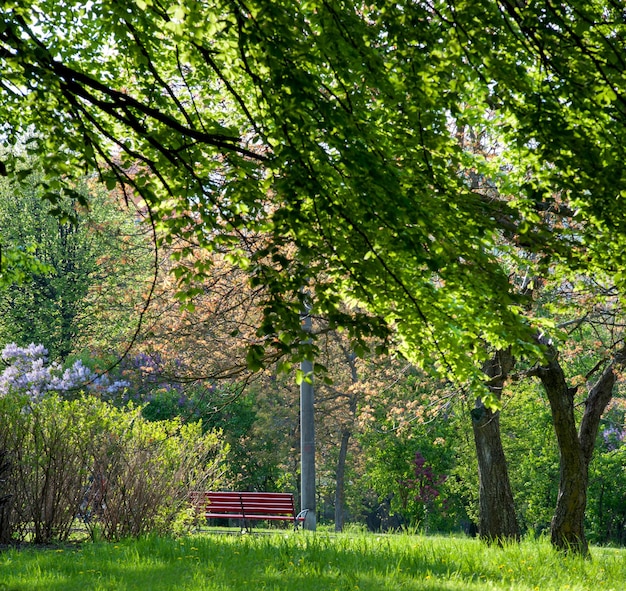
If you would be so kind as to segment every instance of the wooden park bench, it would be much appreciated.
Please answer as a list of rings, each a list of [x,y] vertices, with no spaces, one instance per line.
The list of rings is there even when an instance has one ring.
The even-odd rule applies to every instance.
[[[296,513],[293,494],[289,493],[239,492],[221,492],[193,491],[191,495],[191,502],[199,515],[203,515],[207,519],[239,519],[242,523],[242,531],[247,530],[249,521],[289,521],[293,523],[295,529],[305,521],[308,509]]]

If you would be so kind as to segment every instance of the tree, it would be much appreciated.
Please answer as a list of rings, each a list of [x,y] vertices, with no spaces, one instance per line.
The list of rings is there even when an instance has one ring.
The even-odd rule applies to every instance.
[[[144,317],[142,328],[138,336],[135,352],[158,358],[163,379],[191,384],[200,381],[245,381],[251,379],[252,373],[247,366],[256,360],[249,351],[264,341],[255,332],[261,320],[261,295],[264,288],[250,289],[244,272],[228,261],[228,257],[195,249],[185,257],[185,264],[202,271],[194,280],[180,284],[175,277],[180,274],[176,266],[182,250],[189,249],[188,243],[172,242],[158,251],[158,272],[151,298],[151,304]]]
[[[623,313],[616,289],[603,287],[602,277],[599,273],[592,280],[581,278],[577,289],[570,295],[571,301],[565,304],[575,306],[575,317],[563,326],[573,325],[572,333],[560,335],[560,339],[546,343],[550,355],[546,361],[529,370],[527,374],[537,376],[541,381],[549,402],[560,455],[560,475],[559,492],[551,529],[553,545],[587,554],[587,542],[584,530],[589,478],[589,470],[602,418],[614,395],[616,384],[625,361],[623,342],[622,318]],[[568,372],[575,375],[568,379]],[[574,351],[568,354],[568,347]]]
[[[534,372],[541,380],[547,393],[552,411],[554,425],[561,455],[559,495],[551,529],[552,541],[555,546],[587,554],[588,550],[584,527],[584,517],[586,508],[589,466],[594,448],[601,417],[611,398],[616,378],[615,367],[624,363],[624,354],[622,350],[611,363],[609,363],[588,393],[585,403],[585,408],[578,431],[574,411],[574,394],[568,386],[563,369],[559,362],[555,352],[548,364],[537,368]]]
[[[469,529],[470,522],[477,518],[476,481],[476,459],[472,451],[472,443],[467,434],[466,414],[456,396],[439,383],[412,369],[408,376],[393,389],[387,389],[384,396],[369,395],[362,411],[362,427],[359,435],[364,465],[357,484],[368,513],[368,525],[373,528],[406,525],[417,526],[426,531],[457,531],[462,527]]]
[[[480,397],[471,412],[472,425],[478,462],[479,484],[479,533],[483,539],[502,542],[506,539],[519,539],[520,531],[516,513],[500,431],[500,411],[488,407]],[[489,386],[497,400],[501,400],[503,386],[514,365],[514,361],[508,351],[498,351],[485,365],[484,372],[491,380]]]
[[[449,119],[472,122],[480,117],[490,92],[476,71],[466,66],[453,34],[427,3],[365,9],[285,2],[176,4],[166,11],[156,3],[125,4],[105,2],[85,8],[43,0],[34,10],[9,9],[3,37],[3,68],[20,88],[6,87],[5,112],[16,133],[30,124],[46,135],[41,147],[63,174],[86,159],[100,168],[103,177],[142,194],[166,234],[177,235],[209,249],[225,251],[247,270],[252,284],[267,286],[260,335],[278,335],[264,346],[286,352],[310,348],[300,334],[301,287],[312,281],[313,310],[350,330],[357,352],[367,345],[362,337],[398,331],[403,350],[413,358],[436,359],[441,371],[463,379],[477,378],[482,356],[477,340],[499,345],[504,334],[532,349],[532,340],[519,338],[527,330],[492,249],[498,224],[493,209],[515,221],[523,216],[512,202],[487,203],[468,186],[463,171],[493,169],[461,148],[450,128]],[[41,91],[55,98],[40,109]],[[346,302],[357,302],[366,313],[344,307]],[[51,152],[63,143],[68,150]]]
[[[39,266],[0,292],[0,342],[39,343],[46,347],[54,359],[64,360],[88,341],[92,348],[118,348],[118,342],[128,337],[135,320],[135,305],[146,290],[149,270],[150,245],[140,228],[120,206],[115,197],[92,181],[84,178],[75,185],[75,190],[89,196],[91,206],[89,210],[77,205],[75,200],[60,197],[56,208],[64,213],[61,218],[51,212],[52,207],[42,202],[41,184],[49,181],[40,166],[22,157],[23,172],[0,180],[0,223],[5,244],[14,250],[28,252],[39,262]],[[21,150],[17,146],[12,153],[19,155]],[[29,173],[29,166],[37,169]]]
[[[488,375],[496,375],[491,384],[501,392],[506,380],[511,377],[534,376],[539,377],[548,400],[559,453],[560,480],[551,530],[552,543],[558,548],[588,554],[585,526],[589,469],[601,419],[612,398],[619,371],[624,362],[622,346],[622,311],[617,290],[612,286],[607,287],[607,278],[598,267],[593,275],[572,272],[554,264],[551,268],[550,278],[534,276],[536,302],[533,310],[529,308],[529,314],[549,315],[555,325],[546,335],[537,335],[550,354],[543,360],[521,359],[515,364],[509,355],[499,359]],[[491,460],[502,447],[499,432],[494,440],[477,446],[480,464],[481,448]],[[473,414],[482,416],[483,412],[477,413],[475,408]],[[531,368],[523,367],[530,362]],[[576,222],[570,221],[571,228]]]
[[[359,413],[369,392],[382,390],[387,378],[400,368],[389,359],[371,356],[360,360],[351,349],[349,339],[337,331],[327,331],[324,323],[319,320],[314,328],[320,333],[321,354],[316,360],[328,367],[329,383],[319,382],[316,386],[317,438],[320,443],[320,464],[319,471],[325,479],[331,482],[330,486],[333,506],[335,531],[342,531],[345,524],[348,504],[346,499],[347,477],[356,463],[356,437],[359,433]]]
[[[350,443],[353,433],[359,399],[358,385],[359,377],[356,362],[356,357],[353,352],[342,348],[340,343],[339,347],[345,358],[345,362],[348,366],[350,374],[350,384],[342,394],[347,405],[347,416],[341,417],[340,440],[336,468],[334,501],[335,513],[335,532],[343,531],[345,520],[345,483],[347,460]]]

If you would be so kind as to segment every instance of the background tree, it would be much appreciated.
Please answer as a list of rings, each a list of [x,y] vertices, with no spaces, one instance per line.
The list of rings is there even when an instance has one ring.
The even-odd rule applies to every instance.
[[[626,520],[623,501],[626,483],[624,476],[624,400],[615,400],[605,416],[596,450],[596,454],[589,468],[588,503],[586,517],[587,529],[590,541],[603,544],[611,543],[623,546],[625,542]]]
[[[443,385],[414,371],[395,391],[389,391],[384,398],[370,397],[367,411],[362,413],[363,432],[360,436],[365,465],[359,484],[362,491],[370,491],[375,494],[369,499],[364,495],[363,501],[369,501],[368,522],[372,527],[395,527],[413,525],[427,531],[470,531],[470,523],[477,523],[478,513],[476,456],[472,448],[471,434],[467,431],[467,411],[459,402],[457,392],[447,391]]]
[[[54,359],[63,360],[89,342],[91,348],[118,349],[125,339],[129,338],[136,320],[136,306],[147,289],[150,276],[150,246],[145,226],[136,223],[121,207],[116,197],[94,183],[85,180],[75,188],[90,197],[90,209],[86,210],[71,199],[60,197],[56,207],[63,210],[63,215],[52,215],[51,206],[42,201],[42,186],[46,174],[40,169],[30,174],[0,178],[0,225],[5,243],[15,249],[31,250],[33,256],[42,264],[19,283],[14,283],[0,292],[0,343],[16,342],[24,346],[33,343],[43,344]]]
[[[501,423],[503,446],[508,459],[508,471],[521,533],[539,536],[549,532],[551,519],[557,502],[559,473],[559,452],[555,438],[549,406],[540,385],[526,380],[513,384],[509,383],[503,392]]]

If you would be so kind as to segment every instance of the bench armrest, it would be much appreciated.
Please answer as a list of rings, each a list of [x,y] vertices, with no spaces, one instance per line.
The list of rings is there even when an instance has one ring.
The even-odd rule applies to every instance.
[[[303,509],[295,516],[294,521],[294,528],[297,529],[299,524],[303,524],[310,510],[308,509]]]

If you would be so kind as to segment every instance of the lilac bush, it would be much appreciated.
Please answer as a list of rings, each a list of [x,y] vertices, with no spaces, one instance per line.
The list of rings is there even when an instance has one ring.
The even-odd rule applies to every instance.
[[[105,375],[98,375],[79,360],[66,370],[57,362],[48,363],[48,352],[43,345],[31,344],[27,347],[21,347],[13,343],[5,345],[0,356],[6,367],[0,375],[0,396],[5,396],[11,392],[26,394],[33,401],[39,400],[48,392],[55,392],[62,393],[82,389],[95,393],[103,393],[110,394],[126,388],[130,383],[122,380],[112,381]]]

